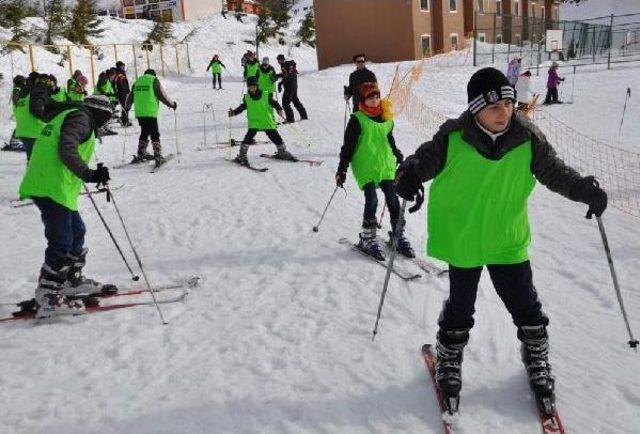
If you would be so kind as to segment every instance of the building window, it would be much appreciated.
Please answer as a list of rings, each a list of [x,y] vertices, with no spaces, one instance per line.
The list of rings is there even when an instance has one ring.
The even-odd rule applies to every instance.
[[[421,47],[423,56],[427,56],[431,55],[431,36],[429,35],[422,35],[421,38]]]
[[[484,0],[478,0],[478,11],[480,12],[484,12]]]
[[[458,34],[456,33],[452,33],[450,36],[451,45],[451,49],[454,50],[458,50]]]
[[[486,40],[486,34],[484,33],[478,33],[478,40],[479,42],[483,42],[483,44]]]
[[[515,44],[517,45],[521,45],[521,36],[520,34],[516,34],[515,37]]]
[[[450,12],[457,12],[457,0],[449,0],[449,6]]]
[[[502,42],[502,36],[503,35],[499,34],[497,35],[496,35],[495,39],[495,43],[497,44],[501,44]]]
[[[496,1],[496,13],[500,15],[502,14],[502,1]]]
[[[420,0],[420,9],[423,11],[429,11],[430,9],[430,1],[432,0]]]

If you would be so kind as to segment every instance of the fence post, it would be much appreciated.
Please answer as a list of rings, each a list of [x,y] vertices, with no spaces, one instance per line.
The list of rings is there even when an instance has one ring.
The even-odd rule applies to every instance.
[[[174,45],[176,62],[176,67],[177,75],[180,75],[180,66],[179,59],[178,44]]]
[[[193,69],[192,68],[191,65],[189,49],[189,45],[190,44],[186,43],[187,55],[187,61],[189,70]]]
[[[31,44],[29,44],[28,47],[29,47],[29,51],[31,68],[32,72],[36,70],[35,66],[33,53],[33,49]]]
[[[493,37],[492,46],[492,65],[494,64],[495,60],[495,54],[496,34],[496,27],[497,13],[493,13],[493,28],[492,39]]]
[[[149,48],[148,50],[149,45],[146,45],[147,49],[145,50],[146,56],[147,65],[147,69],[149,69],[151,68],[150,63],[149,52]]]
[[[113,44],[114,53],[115,61],[116,62],[118,62],[119,59],[118,58],[117,44]]]
[[[611,13],[611,18],[609,30],[609,43],[607,69],[610,69],[611,53],[611,47],[613,42],[612,29],[614,19],[614,15],[612,14]]]
[[[477,66],[477,41],[478,37],[477,26],[477,16],[478,10],[474,11],[474,21],[473,42],[473,66]]]
[[[595,59],[596,55],[596,28],[594,25],[593,29],[592,46],[592,51],[593,63],[597,62],[596,61]]]
[[[89,51],[90,49],[90,63],[92,80],[92,84],[95,88],[96,83],[95,80],[95,75],[94,56],[94,46],[90,46]]]
[[[132,44],[133,60],[134,65],[134,69],[136,80],[138,77],[137,59],[136,48],[135,44]]]
[[[70,76],[73,76],[73,62],[71,49],[71,45],[67,45],[67,54],[69,70]]]
[[[161,69],[161,73],[162,77],[165,77],[164,57],[163,50],[163,46],[164,45],[160,44],[160,55]]]

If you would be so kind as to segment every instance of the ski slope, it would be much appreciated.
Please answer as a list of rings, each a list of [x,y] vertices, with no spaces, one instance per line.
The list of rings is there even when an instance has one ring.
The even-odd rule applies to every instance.
[[[441,424],[431,383],[420,356],[421,344],[434,341],[437,318],[448,287],[446,279],[426,278],[406,283],[392,277],[378,337],[370,341],[385,270],[351,252],[336,241],[342,237],[357,239],[364,199],[349,173],[345,193],[338,192],[318,233],[311,232],[333,190],[343,126],[344,104],[341,93],[352,66],[305,72],[299,79],[300,95],[311,120],[296,124],[308,141],[286,126],[279,128],[291,152],[300,157],[325,160],[320,168],[262,159],[257,154],[276,150],[272,144],[250,147],[249,160],[257,166],[269,167],[268,173],[255,173],[223,161],[230,155],[226,149],[198,151],[203,141],[203,105],[214,106],[216,121],[206,112],[206,143],[242,138],[247,124],[243,116],[227,119],[225,110],[239,103],[243,87],[237,75],[223,77],[225,90],[216,92],[198,65],[192,76],[163,79],[167,92],[178,101],[176,132],[173,112],[163,108],[160,123],[165,153],[182,153],[154,175],[141,166],[111,170],[112,184],[125,186],[114,193],[152,284],[162,284],[196,274],[204,278],[183,303],[161,306],[169,325],[162,326],[154,307],[143,307],[59,320],[45,326],[22,322],[0,325],[0,433],[151,433],[441,433]],[[550,320],[551,360],[557,379],[558,407],[569,433],[637,433],[640,429],[640,357],[625,345],[626,337],[595,221],[584,220],[585,208],[538,186],[529,204],[534,239],[530,250],[537,290]],[[516,331],[485,273],[478,292],[476,323],[464,357],[460,433],[539,433],[536,413],[519,355]],[[34,207],[10,208],[24,169],[23,154],[1,153],[0,158],[0,188],[1,302],[32,297],[45,244],[38,212]],[[608,86],[638,86],[638,67],[628,66],[584,73],[575,104],[548,108],[586,134],[616,135],[621,108],[606,99]],[[603,217],[633,328],[640,328],[640,226],[637,220],[610,207]],[[425,72],[415,91],[432,107],[452,117],[466,106],[466,83],[474,67],[432,65]],[[129,284],[127,273],[89,201],[82,199],[80,211],[87,226],[88,276],[122,285]],[[121,164],[123,144],[128,158],[135,151],[137,127],[108,138],[97,149],[98,159],[111,167]],[[397,145],[407,156],[426,139],[399,116],[395,130]],[[407,218],[407,235],[424,258],[425,208]],[[638,107],[632,103],[623,135],[625,147],[638,143]],[[111,204],[97,196],[100,208],[123,246],[127,244]],[[396,65],[371,65],[387,90]],[[226,53],[229,63],[238,63],[245,46]],[[210,46],[192,50],[208,60]]]

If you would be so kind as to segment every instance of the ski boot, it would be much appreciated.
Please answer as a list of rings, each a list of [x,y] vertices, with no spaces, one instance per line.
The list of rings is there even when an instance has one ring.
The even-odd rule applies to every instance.
[[[285,146],[283,145],[277,147],[277,151],[273,156],[274,158],[283,160],[292,161],[297,161],[297,158],[294,156],[288,151],[287,151]]]
[[[152,142],[152,145],[154,153],[153,159],[155,160],[155,167],[158,167],[165,163],[166,161],[162,154],[162,150],[160,142]]]
[[[554,391],[555,379],[551,372],[551,366],[548,362],[548,352],[549,348],[548,337],[545,326],[540,325],[538,326],[521,326],[518,331],[518,338],[522,341],[521,352],[521,357],[527,371],[530,386],[534,394],[539,411],[546,416],[554,416],[556,412],[555,403],[555,395]]]
[[[359,235],[359,241],[356,247],[361,251],[379,261],[384,261],[385,257],[381,250],[376,238],[377,221],[375,219],[370,221],[365,220],[362,227],[363,231]]]
[[[113,294],[117,292],[117,287],[111,284],[104,284],[94,280],[86,278],[83,274],[82,270],[86,264],[86,256],[89,250],[85,247],[77,257],[70,254],[67,257],[67,264],[69,268],[66,281],[60,291],[63,295],[71,298],[84,297],[99,295]]]
[[[436,373],[436,379],[442,400],[449,414],[452,415],[458,411],[461,387],[461,364],[463,360],[463,350],[468,341],[469,335],[469,329],[456,329],[447,331],[441,330],[438,333],[436,348],[437,352]]]
[[[249,166],[249,163],[247,158],[248,144],[244,142],[243,141],[240,145],[240,149],[238,155],[232,160],[240,165]]]
[[[153,156],[146,151],[147,146],[147,142],[145,141],[140,141],[138,145],[138,149],[137,154],[133,159],[130,164],[136,164],[141,163],[147,161],[153,160]]]
[[[82,314],[84,311],[84,305],[81,301],[71,299],[63,294],[62,291],[69,269],[68,265],[57,271],[54,270],[45,263],[41,269],[37,287],[35,291],[35,297],[36,319],[44,319],[58,316]]]
[[[416,255],[408,240],[404,235],[404,230],[403,230],[396,234],[397,239],[396,250],[398,253],[408,258],[414,258]],[[389,246],[392,247],[393,245],[393,238],[394,234],[393,230],[388,232],[389,238]]]

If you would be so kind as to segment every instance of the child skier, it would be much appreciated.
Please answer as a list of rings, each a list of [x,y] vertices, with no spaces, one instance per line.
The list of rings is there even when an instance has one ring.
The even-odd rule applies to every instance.
[[[241,144],[239,153],[234,161],[243,165],[249,165],[247,158],[248,147],[252,143],[255,136],[259,131],[263,131],[268,137],[277,147],[277,151],[274,155],[275,158],[286,160],[295,161],[296,159],[292,154],[287,151],[282,138],[279,134],[276,128],[276,121],[273,112],[274,108],[280,117],[283,115],[282,108],[278,102],[273,99],[272,94],[263,91],[258,88],[258,77],[252,76],[247,79],[247,85],[248,93],[244,94],[242,104],[235,109],[230,108],[228,114],[230,118],[247,110],[248,130]]]
[[[276,80],[276,72],[273,66],[270,65],[270,60],[268,57],[264,57],[260,66],[258,70],[258,83],[259,89],[267,93],[272,94],[275,92],[276,88],[275,82]]]
[[[243,57],[243,76],[245,80],[251,77],[257,76],[260,65],[259,61],[255,58],[255,54],[249,50]]]
[[[48,80],[48,76],[42,76],[36,72],[31,72],[24,85],[20,89],[16,96],[15,107],[14,113],[16,122],[15,137],[23,143],[28,161],[30,158],[34,142],[40,133],[44,124],[41,120],[34,115],[31,102],[31,91],[38,81],[43,81]]]
[[[92,158],[95,145],[97,128],[107,122],[111,116],[111,105],[105,96],[88,96],[83,103],[62,103],[52,104],[49,96],[50,90],[39,84],[33,89],[32,97],[41,117],[48,120],[34,144],[32,155],[20,186],[20,198],[31,198],[40,211],[48,243],[35,292],[36,318],[44,318],[61,315],[76,314],[84,309],[83,304],[69,297],[80,294],[93,294],[103,291],[104,285],[84,277],[82,273],[88,251],[84,246],[85,227],[78,210],[78,198],[83,182],[103,184],[110,180],[108,168],[100,166],[94,171],[86,165]]]
[[[336,184],[341,187],[346,179],[346,172],[349,164],[360,189],[365,193],[365,203],[363,221],[358,246],[362,251],[381,261],[385,259],[376,238],[377,221],[376,217],[377,201],[376,189],[380,188],[384,194],[390,217],[392,230],[396,231],[396,227],[401,218],[399,202],[393,182],[396,172],[396,166],[404,160],[402,154],[396,146],[393,134],[394,121],[383,114],[378,85],[368,81],[360,86],[357,93],[360,97],[358,110],[352,114],[345,131],[344,142],[340,154],[340,162],[335,176]],[[397,238],[397,251],[406,257],[414,257],[415,254],[409,242],[404,236],[403,230],[394,233]],[[390,239],[394,232],[389,232]]]
[[[221,72],[222,68],[227,68],[220,60],[218,54],[215,54],[209,64],[206,70],[207,71],[211,68],[212,76],[212,85],[213,89],[216,89],[216,78],[217,80],[219,89],[222,89],[221,82]]]
[[[503,73],[493,68],[484,68],[474,74],[467,85],[468,109],[458,118],[445,122],[431,140],[422,145],[400,165],[396,177],[398,195],[407,200],[421,199],[422,183],[433,179],[429,193],[427,254],[449,263],[450,293],[438,320],[436,377],[443,400],[451,414],[457,411],[461,386],[461,367],[463,351],[474,323],[473,315],[478,285],[483,267],[487,268],[496,290],[511,315],[521,344],[521,355],[540,411],[547,416],[555,414],[554,378],[548,360],[549,346],[547,328],[549,321],[543,311],[533,283],[528,251],[531,235],[527,213],[527,202],[537,180],[552,190],[566,197],[589,205],[588,215],[601,215],[607,207],[607,196],[591,176],[583,177],[559,159],[543,134],[523,114],[513,114],[514,90]]]
[[[81,70],[76,70],[71,78],[67,82],[67,94],[70,100],[77,101],[83,101],[87,94],[86,87],[88,81],[86,77],[82,75]]]
[[[560,103],[558,96],[558,85],[566,79],[561,77],[557,74],[558,63],[554,61],[548,71],[547,92],[545,99],[544,104]]]

